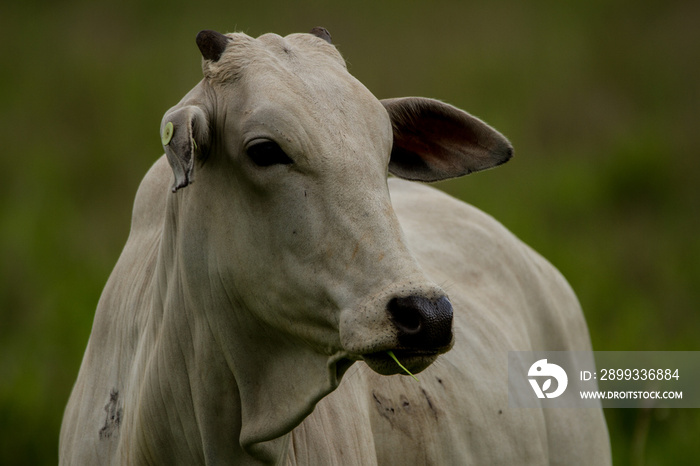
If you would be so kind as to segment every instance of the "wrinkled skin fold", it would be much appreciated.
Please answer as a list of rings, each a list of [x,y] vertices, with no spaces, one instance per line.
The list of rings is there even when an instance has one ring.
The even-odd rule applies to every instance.
[[[513,350],[591,350],[587,326],[574,293],[556,269],[489,216],[430,187],[407,180],[436,181],[498,166],[509,160],[514,151],[505,137],[476,117],[440,101],[414,97],[379,100],[350,75],[327,30],[315,27],[311,34],[249,36],[202,31],[197,37],[204,78],[162,118],[161,133],[165,153],[147,173],[136,195],[130,235],[100,299],[80,372],[66,409],[60,437],[60,464],[359,464],[610,464],[610,449],[602,410],[518,410],[507,407],[507,352]],[[386,351],[391,351],[420,381],[405,376]]]

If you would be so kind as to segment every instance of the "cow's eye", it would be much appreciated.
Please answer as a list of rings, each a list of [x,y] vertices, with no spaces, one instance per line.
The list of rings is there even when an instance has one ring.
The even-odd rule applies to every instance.
[[[247,154],[255,164],[261,167],[265,167],[278,164],[292,164],[293,160],[273,141],[266,140],[264,141],[256,142],[246,149]]]

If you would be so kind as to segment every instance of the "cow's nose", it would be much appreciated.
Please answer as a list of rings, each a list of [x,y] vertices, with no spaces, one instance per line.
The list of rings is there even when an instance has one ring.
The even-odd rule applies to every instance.
[[[391,320],[398,331],[398,338],[400,346],[407,349],[436,350],[449,346],[452,340],[452,325],[453,311],[452,306],[447,297],[432,299],[420,296],[409,296],[405,297],[395,297],[390,300],[387,307]]]

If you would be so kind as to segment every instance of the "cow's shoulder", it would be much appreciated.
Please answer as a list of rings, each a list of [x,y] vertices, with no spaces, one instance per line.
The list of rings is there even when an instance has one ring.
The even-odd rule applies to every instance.
[[[428,185],[394,178],[390,178],[389,182],[392,204],[413,253],[423,260],[429,262],[434,261],[451,273],[459,272],[465,265],[472,264],[481,273],[506,266],[515,266],[514,259],[530,261],[530,255],[537,255],[496,219],[477,208]],[[464,262],[463,257],[470,257],[468,264]]]

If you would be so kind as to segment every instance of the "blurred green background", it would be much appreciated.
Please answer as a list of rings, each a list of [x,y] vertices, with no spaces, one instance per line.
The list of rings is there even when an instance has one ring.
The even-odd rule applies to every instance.
[[[5,1],[0,10],[0,155],[4,172],[0,187],[0,465],[56,464],[59,424],[86,345],[98,297],[127,237],[133,196],[143,174],[162,152],[158,131],[162,114],[201,79],[200,57],[193,38],[200,29],[235,30],[251,34],[305,32],[315,25],[327,26],[352,71],[379,98],[417,94],[442,99],[483,118],[511,138],[517,156],[504,167],[440,185],[444,189],[488,211],[559,267],[578,293],[589,322],[595,350],[700,350],[700,241],[699,150],[700,61],[700,1],[520,1],[458,2],[436,1],[259,2],[215,1]],[[698,464],[700,457],[700,412],[694,409],[656,410],[606,410],[616,465]]]

